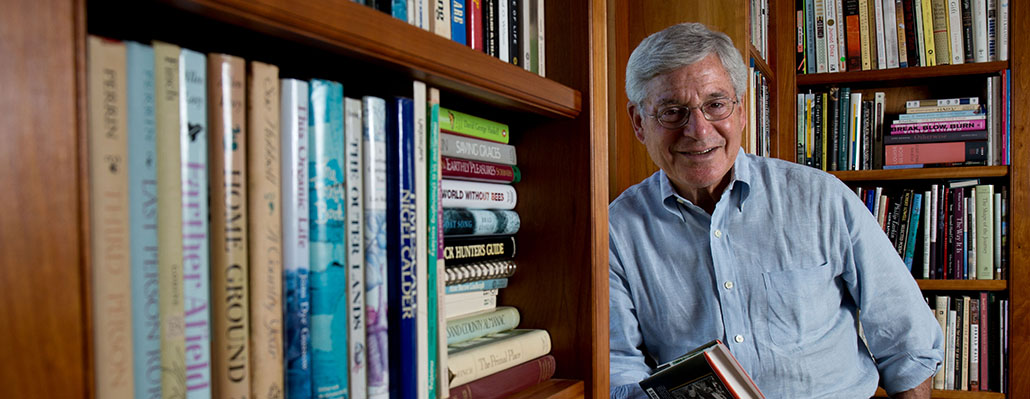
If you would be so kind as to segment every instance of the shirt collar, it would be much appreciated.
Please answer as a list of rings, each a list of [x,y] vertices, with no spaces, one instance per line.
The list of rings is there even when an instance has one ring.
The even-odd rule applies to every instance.
[[[741,149],[738,153],[731,171],[731,180],[728,186],[728,191],[738,210],[742,212],[744,204],[749,196],[751,189],[751,161],[748,154],[744,153]],[[676,214],[680,214],[676,203],[681,202],[684,204],[692,204],[691,202],[681,197],[674,189],[667,175],[664,170],[660,170],[660,190],[662,201],[666,208]]]

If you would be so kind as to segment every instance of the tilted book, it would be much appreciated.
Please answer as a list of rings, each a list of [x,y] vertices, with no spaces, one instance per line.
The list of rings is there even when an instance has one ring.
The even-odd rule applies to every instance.
[[[155,398],[161,395],[160,332],[158,280],[157,197],[154,77],[154,54],[151,46],[135,42],[126,42],[127,58],[128,151],[129,211],[131,258],[134,382],[135,398]]]
[[[368,396],[367,377],[366,327],[365,308],[365,272],[363,191],[362,110],[361,100],[344,97],[344,138],[346,181],[346,217],[348,285],[347,289],[349,312],[348,317],[349,367],[349,399],[363,399]]]
[[[245,96],[246,66],[242,58],[224,54],[209,54],[208,62],[209,109],[211,120],[209,137],[211,224],[212,325],[212,361],[214,392],[219,397],[241,398],[250,396],[249,277],[247,202],[245,186],[247,180],[246,157],[247,133]]]
[[[455,134],[506,144],[509,142],[509,129],[507,125],[457,111],[441,107],[440,110],[440,118],[441,130],[445,132]]]
[[[493,310],[467,315],[449,320],[447,324],[447,344],[449,345],[467,341],[487,335],[516,328],[520,320],[520,314],[516,308],[509,306],[502,306]]]
[[[520,227],[520,216],[513,210],[472,209],[458,208],[448,208],[443,211],[443,232],[445,236],[453,237],[462,236],[499,235],[508,235],[517,233]]]
[[[345,206],[346,202],[343,111],[343,88],[340,83],[324,80],[314,79],[310,81],[308,154],[309,160],[309,224],[310,228],[309,283],[311,311],[312,382],[315,398],[345,398],[348,393],[348,366],[347,343],[348,321],[346,240],[345,225]]]
[[[90,35],[87,40],[88,122],[91,238],[94,332],[93,332],[95,383],[97,397],[132,397],[134,389],[132,301],[130,259],[129,193],[128,132],[126,93],[126,47],[124,43]]]
[[[282,175],[283,283],[285,311],[284,336],[286,398],[312,398],[310,340],[310,307],[308,274],[310,269],[308,180],[309,176],[308,153],[308,125],[309,87],[307,82],[294,79],[281,79],[281,105]]]
[[[387,149],[386,130],[386,102],[381,98],[366,96],[363,100],[363,186],[364,220],[365,284],[367,358],[367,379],[369,397],[375,399],[389,397],[389,357],[388,332],[387,237],[386,225],[387,199],[386,153]]]
[[[511,185],[501,184],[464,181],[442,179],[441,184],[441,198],[443,207],[448,208],[508,209],[514,209],[517,202],[517,197],[515,189]]]
[[[463,136],[441,133],[440,136],[440,150],[442,156],[456,158],[498,163],[508,165],[515,165],[517,160],[514,146],[505,144],[471,138]]]
[[[183,258],[186,370],[187,397],[200,399],[212,397],[210,261],[208,213],[208,130],[206,64],[206,55],[187,49],[182,49],[180,56],[180,142],[183,147],[181,160],[183,237],[181,241],[183,249]]]
[[[657,367],[656,372],[638,384],[653,399],[670,399],[684,397],[711,397],[745,399],[764,398],[764,396],[726,346],[719,339],[703,345],[672,361]]]
[[[537,384],[549,380],[554,374],[556,365],[553,355],[546,355],[489,376],[452,388],[450,398],[455,399],[499,399],[508,397],[531,387]]]
[[[517,329],[486,336],[450,346],[448,365],[451,384],[455,386],[461,385],[513,367],[549,353],[551,349],[551,340],[547,330],[523,329]]]
[[[247,147],[249,219],[250,284],[251,356],[252,363],[251,394],[256,399],[276,399],[284,392],[283,343],[283,292],[282,288],[283,260],[281,161],[280,90],[278,66],[251,60],[247,97],[249,125],[252,133]]]
[[[181,244],[183,235],[182,216],[182,199],[179,85],[179,46],[155,41],[153,45],[155,58],[155,92],[157,152],[158,194],[158,243],[175,243],[158,246],[161,329],[162,397],[167,398],[186,398],[185,338],[183,290],[183,253]]]
[[[390,397],[400,399],[416,399],[418,394],[417,349],[417,291],[423,288],[418,286],[416,271],[416,236],[417,214],[415,194],[415,180],[414,105],[412,99],[396,97],[389,102],[387,108],[387,204],[386,211],[387,241],[388,323],[390,381]]]

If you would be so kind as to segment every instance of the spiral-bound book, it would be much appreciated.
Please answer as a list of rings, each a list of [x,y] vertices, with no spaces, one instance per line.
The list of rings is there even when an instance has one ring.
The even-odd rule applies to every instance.
[[[447,266],[445,271],[446,277],[446,285],[451,285],[469,282],[511,277],[514,273],[516,269],[516,262],[510,260],[486,261],[451,266]]]

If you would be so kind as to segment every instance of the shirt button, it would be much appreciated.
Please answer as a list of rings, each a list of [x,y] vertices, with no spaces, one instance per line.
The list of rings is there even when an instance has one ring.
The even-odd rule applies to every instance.
[[[724,283],[724,287],[727,289],[732,289],[734,285],[732,281],[727,281]]]
[[[722,237],[722,233],[720,229],[719,231],[718,229],[714,231],[714,234],[716,238],[720,238]]]
[[[738,334],[734,338],[735,342],[740,343],[741,343],[744,341],[744,337],[743,336]]]

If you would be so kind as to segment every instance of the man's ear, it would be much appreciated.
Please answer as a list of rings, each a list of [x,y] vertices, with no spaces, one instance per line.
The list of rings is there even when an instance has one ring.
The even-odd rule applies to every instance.
[[[632,101],[627,101],[627,109],[629,116],[634,132],[635,137],[642,143],[644,142],[644,129],[642,125],[643,119],[641,115],[639,106]]]

